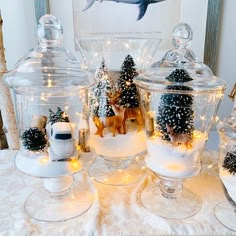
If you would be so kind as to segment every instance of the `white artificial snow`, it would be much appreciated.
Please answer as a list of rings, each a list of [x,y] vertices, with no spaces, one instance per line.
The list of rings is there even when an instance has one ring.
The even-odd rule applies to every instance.
[[[47,177],[47,178],[63,176],[76,173],[82,169],[83,167],[82,163],[78,159],[76,155],[79,155],[77,154],[70,158],[74,160],[72,161],[60,161],[52,162],[49,158],[49,156],[47,152],[34,153],[24,150],[26,151],[20,151],[17,155],[15,161],[16,167],[23,172],[29,175],[37,177]],[[75,153],[77,153],[76,150]]]
[[[194,131],[194,136],[192,144],[192,148],[188,148],[183,144],[178,146],[174,146],[170,143],[163,140],[160,136],[148,138],[147,143],[148,157],[147,155],[146,162],[147,166],[153,171],[162,176],[177,178],[187,178],[192,176],[200,170],[200,166],[199,157],[205,144],[206,138],[204,134],[198,131]]]
[[[221,167],[220,168],[219,174],[222,181],[225,187],[226,188],[229,195],[233,200],[235,203],[236,201],[236,175],[231,174],[226,170]]]
[[[95,134],[97,129],[94,123],[90,117],[90,147],[94,148],[96,153],[103,156],[108,157],[116,158],[127,157],[133,156],[142,152],[146,150],[146,136],[144,130],[137,132],[138,127],[136,122],[132,122],[128,121],[126,122],[127,132],[126,134],[120,134],[116,132],[115,137],[112,136],[112,127],[104,128],[103,133],[104,138],[99,136]]]
[[[105,134],[103,138],[97,135],[93,134],[90,137],[90,146],[95,148],[97,154],[108,157],[127,157],[135,155],[142,152],[146,150],[146,142],[145,135],[144,131],[136,132],[138,131],[131,131],[133,132],[128,132],[124,135],[125,134],[118,134],[114,137],[113,138],[112,133],[109,133]]]

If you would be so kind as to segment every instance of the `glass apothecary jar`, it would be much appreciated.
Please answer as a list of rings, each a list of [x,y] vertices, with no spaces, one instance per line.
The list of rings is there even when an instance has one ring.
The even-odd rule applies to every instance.
[[[20,150],[16,156],[15,160],[15,164],[17,168],[26,174],[44,179],[44,187],[33,192],[28,198],[25,203],[25,209],[28,215],[34,219],[42,221],[63,221],[80,215],[90,207],[93,201],[93,193],[88,186],[80,189],[73,186],[74,180],[73,175],[83,169],[89,156],[87,152],[82,152],[79,144],[79,134],[81,130],[88,133],[88,127],[86,113],[86,89],[93,83],[85,70],[82,70],[80,64],[74,56],[66,49],[62,46],[63,34],[62,27],[58,19],[51,15],[44,15],[39,21],[37,34],[38,38],[38,46],[30,50],[29,53],[18,62],[13,70],[6,74],[4,78],[6,83],[12,91],[13,95],[21,145]]]
[[[219,175],[221,180],[224,193],[227,200],[219,203],[215,206],[215,215],[218,220],[225,226],[231,230],[236,231],[236,113],[236,109],[235,89],[233,98],[235,98],[233,111],[231,115],[218,123],[217,128],[220,139],[219,148]],[[236,88],[236,83],[234,88]]]
[[[194,194],[183,187],[184,180],[198,174],[201,168],[200,155],[208,138],[208,133],[215,120],[217,109],[224,92],[225,86],[225,82],[220,79],[215,77],[207,66],[198,61],[196,57],[189,47],[193,36],[191,28],[188,24],[180,23],[173,29],[173,39],[175,50],[168,51],[162,60],[153,64],[152,68],[146,73],[140,75],[135,80],[140,92],[140,103],[143,111],[146,133],[148,154],[145,160],[148,167],[159,176],[160,180],[159,184],[151,186],[144,190],[141,196],[141,201],[146,208],[165,218],[180,219],[186,218],[193,215],[200,210],[201,200]],[[157,203],[150,205],[149,199],[155,199]]]

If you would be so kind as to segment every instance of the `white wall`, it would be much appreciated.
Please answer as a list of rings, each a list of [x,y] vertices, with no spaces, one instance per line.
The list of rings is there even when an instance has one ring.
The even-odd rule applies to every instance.
[[[203,61],[204,53],[204,46],[205,38],[206,24],[207,12],[208,0],[182,0],[181,19],[181,21],[188,23],[191,27],[193,31],[193,40],[191,48],[195,53],[197,57],[198,56],[199,60]]]
[[[72,0],[50,0],[50,12],[51,14],[56,16],[60,21],[63,27],[64,45],[67,48],[73,52],[75,48],[74,37],[73,21]]]
[[[0,7],[1,13],[3,20],[3,37],[5,49],[5,53],[7,64],[7,69],[12,69],[16,62],[28,52],[28,50],[36,45],[36,26],[34,6],[34,0],[0,0]]]
[[[221,2],[223,7],[221,19],[220,30],[220,40],[218,58],[217,67],[217,71],[216,75],[223,79],[227,82],[227,89],[223,100],[220,106],[219,111],[219,117],[222,118],[227,116],[232,112],[233,102],[228,98],[228,94],[229,94],[233,86],[236,81],[236,48],[235,43],[236,45],[236,16],[235,12],[236,10],[236,0],[225,0]]]

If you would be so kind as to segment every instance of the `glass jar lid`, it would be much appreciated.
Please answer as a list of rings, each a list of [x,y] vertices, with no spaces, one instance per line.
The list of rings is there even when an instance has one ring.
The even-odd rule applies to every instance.
[[[236,141],[236,114],[234,113],[232,114],[230,114],[232,115],[228,117],[219,122],[217,126],[217,129],[219,133],[224,135],[225,136],[226,136],[231,139]]]
[[[81,68],[80,63],[71,52],[62,46],[63,36],[63,31],[62,26],[57,18],[52,15],[45,15],[40,18],[37,31],[38,45],[37,47],[30,50],[27,55],[20,59],[12,70],[4,76],[5,81],[9,87],[11,87],[16,93],[25,92],[27,93],[35,89],[53,88],[60,87],[58,88],[80,86],[84,87],[92,84],[92,78],[88,77],[88,72]]]
[[[136,83],[140,86],[152,90],[165,89],[166,86],[171,85],[178,84],[183,84],[191,88],[192,92],[191,93],[211,92],[215,93],[216,91],[225,89],[225,82],[221,79],[215,77],[209,67],[203,63],[196,57],[194,53],[190,48],[191,43],[193,38],[193,33],[191,28],[188,24],[184,23],[179,23],[174,29],[172,34],[173,38],[172,40],[175,48],[174,50],[169,50],[160,61],[153,63],[150,69],[142,74],[136,78]],[[179,92],[179,86],[178,88],[178,94]]]

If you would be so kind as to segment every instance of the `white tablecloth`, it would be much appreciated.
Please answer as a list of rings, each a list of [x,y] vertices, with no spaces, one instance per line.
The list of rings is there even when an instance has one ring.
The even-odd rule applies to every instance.
[[[219,202],[225,200],[222,190],[219,178],[209,172],[203,171],[200,175],[185,182],[185,186],[187,186],[201,197],[202,201],[202,208],[195,216],[181,221],[173,220],[167,220],[155,215],[144,208],[139,202],[138,196],[143,189],[158,180],[150,171],[137,183],[129,186],[121,187],[117,187],[107,186],[91,181],[85,172],[76,174],[77,181],[85,181],[89,184],[95,186],[96,196],[95,202],[87,212],[77,218],[63,222],[57,223],[40,223],[29,218],[24,211],[24,202],[31,192],[42,186],[42,179],[31,177],[24,174],[17,170],[14,166],[14,152],[10,151],[0,151],[0,235],[93,235],[167,235],[236,235],[236,234],[223,226],[214,216],[214,206]]]

